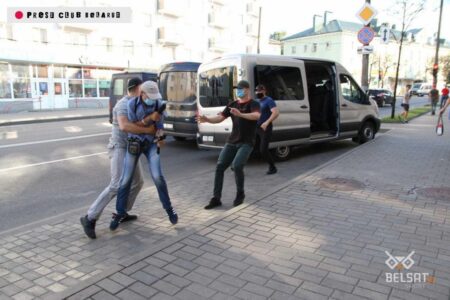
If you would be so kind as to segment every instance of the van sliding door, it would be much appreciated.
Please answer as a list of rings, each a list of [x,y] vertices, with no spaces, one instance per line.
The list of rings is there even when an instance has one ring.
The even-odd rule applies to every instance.
[[[266,59],[264,60],[257,60],[257,64],[254,69],[255,85],[262,84],[266,87],[267,95],[274,99],[280,112],[279,116],[274,123],[272,142],[283,141],[292,141],[310,138],[310,125],[309,104],[306,97],[304,87],[304,63],[298,60],[293,62],[281,61],[276,60],[270,61]]]

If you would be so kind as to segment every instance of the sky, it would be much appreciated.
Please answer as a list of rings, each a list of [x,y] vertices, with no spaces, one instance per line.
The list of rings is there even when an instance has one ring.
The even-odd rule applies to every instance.
[[[328,20],[332,20],[336,19],[360,23],[356,15],[358,11],[364,4],[365,0],[318,0],[314,1],[308,0],[262,0],[262,27],[264,33],[278,31],[286,31],[288,35],[303,31],[312,27],[314,13],[322,16],[325,10],[334,12],[328,15]],[[440,0],[427,0],[425,9],[421,15],[415,20],[411,27],[416,28],[426,27],[433,32],[437,32]],[[391,24],[397,23],[397,29],[400,25],[400,20],[397,20],[392,14],[392,6],[397,2],[394,0],[371,0],[371,4],[378,12],[377,19],[382,22],[387,22]],[[450,39],[450,0],[444,0],[443,18],[441,28],[441,37]]]

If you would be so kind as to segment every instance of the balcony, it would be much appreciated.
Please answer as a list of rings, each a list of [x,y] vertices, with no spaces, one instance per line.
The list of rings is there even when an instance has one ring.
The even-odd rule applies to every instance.
[[[182,39],[181,37],[174,28],[170,27],[159,27],[157,31],[157,37],[158,41],[162,46],[166,46],[168,47],[180,45],[182,43]]]
[[[222,29],[227,27],[226,21],[225,20],[220,14],[216,13],[209,13],[208,16],[208,23],[211,27],[215,27],[219,29]]]
[[[252,3],[248,3],[246,6],[246,10],[248,15],[255,17],[259,17],[259,7],[256,6]]]
[[[183,10],[185,9],[184,4],[183,6],[184,1],[166,0],[157,0],[157,9],[158,13],[166,16],[171,17],[177,18],[182,16],[183,14]]]
[[[217,41],[219,40],[213,37],[208,39],[208,47],[210,51],[217,52],[225,52],[226,50],[226,46],[219,42]]]

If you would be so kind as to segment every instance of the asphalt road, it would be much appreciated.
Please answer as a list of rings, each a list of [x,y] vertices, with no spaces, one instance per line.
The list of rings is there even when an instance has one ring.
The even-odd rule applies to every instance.
[[[429,103],[429,100],[427,96],[423,97],[413,96],[410,101],[410,109],[417,107],[421,107]],[[391,105],[387,105],[379,108],[380,116],[382,118],[386,116],[390,116],[392,108]],[[400,106],[402,102],[402,97],[397,97],[395,114],[397,115],[403,111],[403,108]]]
[[[110,124],[104,119],[91,119],[89,120],[67,121],[0,127],[0,206],[0,232],[47,218],[69,212],[79,208],[87,208],[109,182],[109,162],[106,146],[110,132]],[[177,142],[169,138],[165,146],[161,151],[164,172],[170,188],[170,182],[181,180],[188,180],[191,175],[207,171],[207,181],[211,179],[219,151],[214,150],[208,151],[198,150],[194,141]],[[347,140],[333,143],[297,148],[290,160],[279,164],[280,174],[287,180],[299,175],[357,146]],[[264,176],[267,165],[254,158],[249,163],[247,172],[259,172]],[[145,169],[146,186],[153,185],[147,170]],[[205,191],[205,199],[198,199],[203,203],[211,191]]]

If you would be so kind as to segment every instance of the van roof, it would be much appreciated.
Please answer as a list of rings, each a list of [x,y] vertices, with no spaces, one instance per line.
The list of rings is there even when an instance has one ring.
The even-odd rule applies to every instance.
[[[197,71],[201,63],[199,62],[173,62],[161,66],[159,73],[160,72],[181,71]]]
[[[224,58],[240,58],[244,57],[251,58],[261,57],[266,58],[288,58],[307,61],[314,62],[323,62],[336,63],[335,61],[324,59],[315,58],[307,57],[294,56],[280,55],[275,55],[255,54],[241,54],[238,53],[234,54],[227,54],[220,57],[218,57],[212,60],[213,61]]]

